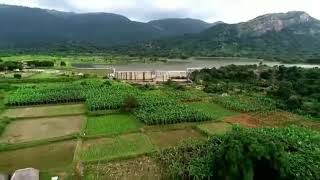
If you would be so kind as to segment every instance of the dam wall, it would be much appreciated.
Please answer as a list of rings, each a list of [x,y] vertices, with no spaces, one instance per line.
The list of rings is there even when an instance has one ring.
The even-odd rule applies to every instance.
[[[188,75],[187,71],[115,71],[112,76],[116,79],[122,80],[133,81],[144,81],[163,82],[167,81],[170,79],[185,79],[187,80]]]

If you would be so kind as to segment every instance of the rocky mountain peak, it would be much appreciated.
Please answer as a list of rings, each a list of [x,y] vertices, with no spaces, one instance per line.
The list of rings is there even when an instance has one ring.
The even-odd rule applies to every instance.
[[[240,29],[245,31],[246,32],[250,32],[255,34],[256,35],[260,35],[271,31],[275,31],[278,32],[290,26],[300,24],[304,24],[315,21],[315,19],[305,12],[299,11],[290,11],[292,12],[282,13],[268,14],[260,16],[254,19],[244,23],[240,23]]]

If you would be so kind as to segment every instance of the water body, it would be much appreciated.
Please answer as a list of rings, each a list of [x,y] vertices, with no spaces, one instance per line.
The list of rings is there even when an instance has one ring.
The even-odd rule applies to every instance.
[[[199,59],[194,59],[182,60],[176,59],[172,60],[168,60],[168,62],[162,63],[136,63],[120,65],[104,64],[72,64],[76,68],[107,68],[114,67],[118,71],[184,71],[188,68],[211,68],[215,67],[217,68],[233,64],[236,65],[251,65],[258,64],[262,61],[257,59],[233,58],[220,58],[206,59],[203,58]],[[316,67],[320,68],[320,65],[306,64],[286,64],[278,62],[268,61],[263,61],[263,64],[270,66],[283,65],[289,67],[296,66],[306,68],[312,68]]]

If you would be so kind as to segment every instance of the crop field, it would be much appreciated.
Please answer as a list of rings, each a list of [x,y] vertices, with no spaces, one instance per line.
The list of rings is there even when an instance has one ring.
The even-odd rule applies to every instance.
[[[41,106],[18,108],[8,109],[1,115],[5,117],[18,118],[27,118],[46,117],[54,116],[73,115],[81,114],[85,113],[85,106],[82,104],[74,104],[70,105],[61,105]]]
[[[190,142],[206,143],[211,136],[228,134],[234,124],[239,124],[245,127],[253,128],[297,125],[319,130],[319,123],[307,120],[291,113],[279,111],[274,111],[276,106],[274,101],[263,96],[247,95],[235,95],[223,96],[208,94],[191,85],[183,86],[179,84],[171,86],[167,84],[147,85],[135,85],[118,81],[100,79],[96,77],[65,82],[16,83],[9,90],[3,91],[2,96],[3,111],[0,115],[1,134],[0,139],[0,171],[10,172],[19,168],[31,166],[45,171],[45,177],[59,175],[65,168],[73,174],[78,174],[82,169],[86,180],[104,179],[166,179],[162,167],[153,155],[167,150],[178,149]],[[182,159],[189,157],[188,151]]]
[[[206,123],[198,125],[197,128],[201,131],[209,135],[220,135],[224,134],[231,129],[232,125],[228,123],[222,122],[215,122],[211,123]]]
[[[218,120],[223,120],[225,117],[232,116],[239,114],[238,112],[232,111],[222,107],[221,106],[214,103],[206,102],[196,102],[192,103],[189,103],[188,105],[208,115],[210,118]]]
[[[146,135],[139,133],[131,134],[123,135],[113,138],[105,138],[94,140],[89,140],[84,142],[80,156],[81,160],[86,161],[92,161],[109,160],[128,157],[135,156],[147,153],[154,151],[154,147]]]
[[[111,162],[104,164],[91,164],[85,166],[85,180],[109,179],[145,179],[145,180],[149,179],[158,180],[162,179],[161,170],[157,163],[151,158],[146,156],[142,156],[144,157],[140,157],[128,160],[123,160],[119,162]]]
[[[219,104],[228,109],[230,109],[241,112],[252,112],[271,111],[276,109],[276,103],[271,99],[266,97],[258,96],[245,96],[241,95],[243,96],[214,96],[213,101]]]
[[[109,114],[111,115],[92,117],[88,117],[88,118],[86,126],[85,131],[84,131],[87,136],[98,135],[114,135],[133,132],[137,132],[142,127],[142,123],[137,120],[134,116],[127,114]]]
[[[22,168],[33,167],[42,170],[60,169],[64,169],[71,165],[74,151],[76,146],[76,141],[66,141],[64,142],[54,143],[47,145],[38,146],[29,148],[20,149],[12,151],[0,152],[0,170],[4,172],[12,172],[17,169]]]
[[[67,116],[65,117],[43,118],[35,119],[21,120],[15,121],[9,124],[1,137],[1,142],[12,143],[16,143],[30,141],[45,139],[56,137],[58,137],[80,132],[85,116]]]
[[[150,138],[151,142],[159,148],[161,149],[166,148],[177,146],[178,144],[188,140],[203,140],[206,138],[197,131],[193,129],[189,128],[187,129],[176,130],[170,131],[148,132],[147,133],[147,134]]]

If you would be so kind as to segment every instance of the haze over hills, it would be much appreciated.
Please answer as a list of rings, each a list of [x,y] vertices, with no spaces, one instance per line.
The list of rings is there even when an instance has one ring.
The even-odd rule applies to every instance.
[[[102,46],[126,43],[131,42],[186,34],[191,33],[198,33],[210,27],[212,25],[201,20],[189,19],[166,19],[145,23],[132,21],[125,17],[120,15],[107,13],[91,13],[81,14],[34,8],[22,7],[18,6],[0,5],[0,21],[1,25],[0,34],[0,47],[37,47],[45,44],[67,42],[84,42]]]
[[[320,21],[303,12],[295,11],[294,12],[270,14],[263,15],[249,21],[236,24],[219,24],[208,29],[198,34],[187,35],[183,36],[153,41],[137,44],[115,49],[120,52],[129,52],[133,55],[186,56],[184,57],[197,56],[234,56],[257,57],[272,59],[290,59],[301,60],[311,58],[320,58]]]

